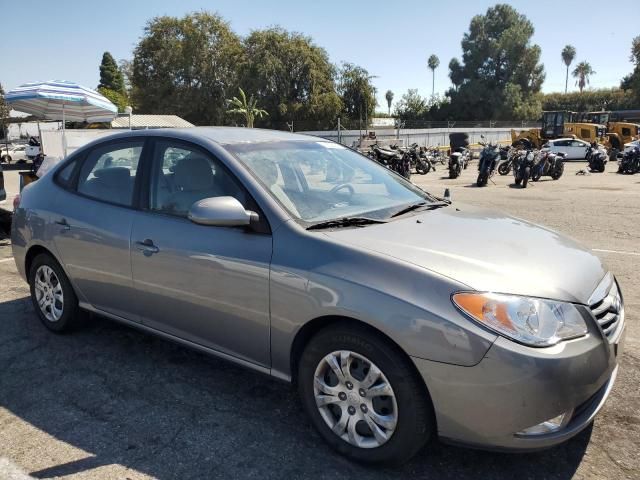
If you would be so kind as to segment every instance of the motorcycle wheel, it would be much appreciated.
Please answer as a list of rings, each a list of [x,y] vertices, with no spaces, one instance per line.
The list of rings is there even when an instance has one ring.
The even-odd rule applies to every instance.
[[[500,164],[498,168],[498,173],[503,176],[509,174],[511,170],[511,167],[509,162],[504,162]]]
[[[528,183],[529,178],[531,174],[531,170],[530,167],[526,167],[522,178],[522,188],[526,188]]]
[[[416,167],[416,172],[419,174],[423,175],[427,174],[431,170],[431,166],[429,162],[426,162],[421,160],[417,162]]]
[[[486,173],[480,172],[477,179],[477,185],[478,187],[482,187],[487,185],[487,179],[488,181],[487,175]]]
[[[538,167],[534,167],[534,169],[530,179],[535,182],[539,181],[542,175],[542,168]]]
[[[554,180],[558,180],[563,174],[564,168],[564,164],[560,163],[555,169],[551,177]],[[601,171],[600,169],[601,172],[604,171],[604,167]]]
[[[460,175],[461,171],[460,165],[457,163],[452,165],[449,169],[449,177],[450,179],[454,179],[458,177]]]
[[[598,172],[599,171],[600,173],[604,173],[605,171],[605,163],[603,162],[601,162],[599,166]]]

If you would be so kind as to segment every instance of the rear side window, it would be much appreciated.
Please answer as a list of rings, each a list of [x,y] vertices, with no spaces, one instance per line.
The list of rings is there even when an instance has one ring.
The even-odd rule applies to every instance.
[[[64,188],[70,188],[73,177],[73,174],[77,164],[77,161],[73,161],[60,170],[56,177],[57,182]]]
[[[78,180],[77,191],[85,196],[99,200],[124,206],[132,206],[135,180],[143,146],[143,141],[129,141],[96,148],[88,154],[81,168]]]

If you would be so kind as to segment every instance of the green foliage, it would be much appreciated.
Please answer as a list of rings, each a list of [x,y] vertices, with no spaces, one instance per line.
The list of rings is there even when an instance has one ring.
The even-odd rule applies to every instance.
[[[347,119],[356,120],[362,120],[373,116],[377,103],[375,93],[375,89],[371,82],[373,77],[363,68],[351,63],[343,63],[339,71],[337,86],[337,90],[342,102],[342,113]]]
[[[326,51],[318,46],[308,37],[298,33],[293,33],[277,27],[252,32],[244,41],[245,59],[241,74],[243,83],[249,91],[254,92],[259,103],[271,114],[265,125],[273,127],[282,127],[286,121],[302,121],[309,129],[332,126],[341,109],[341,102],[334,85],[335,69],[330,62]]]
[[[0,132],[0,138],[6,138],[7,132],[5,124],[5,119],[8,119],[10,113],[11,107],[6,103],[5,98],[5,93],[1,83],[0,84],[0,125],[2,129]]]
[[[581,112],[604,110],[621,110],[636,109],[640,108],[640,102],[634,99],[633,92],[615,88],[611,89],[607,89],[589,90],[584,92],[558,93],[551,93],[543,95],[541,100],[543,110],[565,110]]]
[[[395,115],[404,120],[416,120],[424,118],[428,111],[428,102],[418,94],[418,89],[409,89],[407,93],[403,94],[399,102],[396,102]]]
[[[579,88],[580,92],[582,92],[586,85],[590,84],[590,76],[596,73],[588,62],[582,60],[576,67],[572,72],[572,76],[577,79],[576,84]]]
[[[205,12],[195,12],[179,18],[165,16],[153,18],[145,28],[143,37],[135,48],[130,80],[132,84],[132,99],[138,111],[153,114],[176,114],[197,125],[209,125],[222,124],[226,114],[226,100],[238,87],[238,67],[245,59],[240,39],[220,16]]]
[[[387,91],[385,94],[385,98],[387,102],[388,110],[388,114],[390,117],[391,111],[391,107],[394,96],[394,94],[391,90],[387,90]]]
[[[125,108],[129,103],[129,99],[124,91],[117,91],[103,87],[98,87],[97,91],[102,95],[112,102],[118,109],[118,113],[123,113]]]
[[[468,32],[464,34],[462,42],[463,62],[450,61],[450,76],[457,88],[447,92],[451,99],[451,110],[457,114],[458,118],[473,119],[510,119],[518,113],[505,109],[505,98],[508,94],[511,107],[530,102],[535,102],[535,95],[539,92],[545,77],[544,68],[539,62],[541,51],[539,46],[530,44],[534,29],[530,21],[509,5],[499,4],[488,9],[485,15],[477,15],[472,18]]]
[[[432,54],[428,59],[428,67],[432,72],[432,98],[435,94],[435,69],[439,67],[440,63],[440,61],[436,54]]]
[[[629,90],[634,97],[636,104],[640,107],[640,36],[638,36],[633,39],[632,43],[630,59],[635,65],[633,72],[622,79],[621,88],[625,90]]]
[[[97,88],[103,88],[116,92],[125,93],[125,88],[123,75],[112,55],[108,52],[104,52],[99,70],[100,68],[100,82]]]
[[[242,88],[239,88],[240,97],[233,97],[229,102],[230,106],[233,106],[227,112],[233,115],[239,115],[243,116],[246,122],[246,127],[253,128],[255,118],[261,118],[264,116],[268,116],[268,112],[263,109],[258,108],[257,101],[252,95],[248,100],[245,93]]]

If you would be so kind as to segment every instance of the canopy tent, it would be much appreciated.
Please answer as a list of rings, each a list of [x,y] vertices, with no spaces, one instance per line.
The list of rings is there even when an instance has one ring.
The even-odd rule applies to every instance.
[[[117,107],[106,98],[95,91],[72,82],[64,81],[49,81],[47,82],[37,82],[24,84],[8,92],[5,96],[5,100],[15,110],[33,115],[43,119],[62,121],[63,137],[64,142],[65,121],[109,122],[117,116]],[[66,145],[62,146],[66,156]]]

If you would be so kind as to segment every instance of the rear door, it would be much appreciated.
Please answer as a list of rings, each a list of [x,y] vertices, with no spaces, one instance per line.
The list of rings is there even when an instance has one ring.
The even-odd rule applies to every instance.
[[[585,159],[588,145],[586,143],[576,140],[571,140],[572,158],[577,159]]]
[[[125,139],[97,146],[76,163],[62,169],[56,180],[64,189],[56,196],[54,212],[59,212],[54,219],[55,229],[54,242],[62,261],[75,285],[89,304],[100,310],[136,321],[133,305],[135,298],[132,282],[129,243],[136,199],[139,161],[143,153],[144,139]]]
[[[204,198],[219,196],[233,196],[248,209],[258,209],[249,195],[222,162],[200,147],[177,140],[156,139],[153,155],[149,158],[146,209],[136,212],[131,237],[132,250],[131,257],[137,312],[144,324],[166,333],[265,367],[270,365],[269,271],[272,251],[272,238],[267,225],[259,232],[241,228],[198,225],[188,220],[187,213],[192,203]]]

